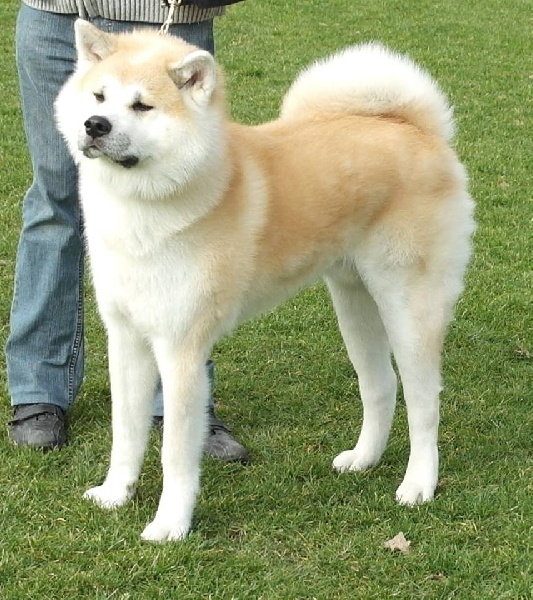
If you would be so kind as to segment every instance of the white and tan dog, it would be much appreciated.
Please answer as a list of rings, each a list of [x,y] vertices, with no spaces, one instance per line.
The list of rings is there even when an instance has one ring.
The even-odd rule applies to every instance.
[[[108,332],[113,416],[113,444],[108,475],[103,484],[85,494],[106,509],[121,506],[133,495],[147,443],[153,395],[159,376],[163,384],[165,419],[162,454],[163,488],[156,516],[143,532],[143,539],[159,541],[183,538],[189,530],[199,485],[200,462],[204,440],[208,386],[205,364],[216,341],[244,319],[270,308],[309,283],[323,276],[331,293],[343,338],[359,379],[365,419],[356,446],[336,456],[332,466],[339,471],[362,470],[377,464],[385,448],[394,412],[397,385],[390,354],[395,356],[407,404],[411,447],[405,476],[397,491],[398,502],[411,505],[432,499],[437,484],[440,366],[443,337],[462,287],[474,229],[473,204],[467,190],[467,176],[450,145],[454,130],[450,107],[432,79],[408,59],[372,44],[350,48],[303,71],[286,95],[279,119],[254,128],[227,122],[221,75],[211,55],[178,40],[146,31],[117,36],[101,32],[87,22],[76,22],[79,63],[56,103],[58,124],[78,164],[88,246],[99,307]]]

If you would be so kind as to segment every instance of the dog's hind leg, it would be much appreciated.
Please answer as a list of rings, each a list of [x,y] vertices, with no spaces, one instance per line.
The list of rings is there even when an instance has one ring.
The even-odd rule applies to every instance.
[[[441,389],[440,364],[445,329],[450,316],[453,303],[445,284],[437,278],[417,274],[399,269],[395,271],[391,269],[382,277],[375,275],[372,285],[373,296],[380,310],[400,375],[407,409],[410,441],[410,454],[407,468],[403,481],[397,490],[396,495],[398,503],[412,505],[431,500],[434,494],[438,478],[438,461],[439,394]]]
[[[193,511],[200,485],[200,464],[207,428],[207,403],[209,395],[209,382],[205,365],[209,352],[197,352],[193,350],[194,344],[182,343],[179,347],[169,340],[160,340],[153,344],[162,380],[164,404],[164,420],[162,453],[163,487],[155,519],[143,530],[142,539],[159,542],[182,539],[186,536],[191,526]]]
[[[107,476],[103,484],[87,491],[83,497],[91,499],[104,508],[116,508],[126,503],[133,495],[140,472],[146,448],[150,426],[154,393],[157,383],[157,369],[150,349],[144,340],[126,327],[116,327],[108,324],[108,345],[112,403],[112,418],[113,438],[110,464]]]
[[[391,362],[391,352],[387,337],[377,306],[354,270],[346,267],[333,270],[327,275],[326,280],[336,312],[340,329],[351,361],[357,373],[363,409],[363,423],[357,443],[353,449],[342,452],[333,461],[334,468],[339,471],[366,469],[376,464],[383,454],[389,435],[395,407],[397,382]]]

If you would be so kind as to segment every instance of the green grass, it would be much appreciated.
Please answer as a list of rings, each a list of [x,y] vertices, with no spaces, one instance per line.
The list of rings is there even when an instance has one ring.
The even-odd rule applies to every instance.
[[[459,129],[457,147],[470,173],[479,226],[467,288],[446,342],[441,437],[441,477],[436,502],[413,510],[395,505],[393,496],[406,464],[408,444],[405,410],[400,402],[389,447],[380,466],[367,473],[339,476],[330,469],[331,458],[354,442],[361,416],[357,388],[323,287],[319,285],[293,299],[272,314],[243,327],[215,349],[220,411],[253,454],[250,467],[222,466],[206,459],[193,532],[185,542],[160,546],[140,542],[139,533],[153,515],[160,490],[159,437],[155,432],[135,501],[124,509],[107,513],[80,499],[83,491],[104,477],[110,445],[105,339],[88,289],[87,374],[82,393],[70,414],[71,445],[59,452],[44,454],[12,447],[5,432],[0,437],[0,597],[8,599],[72,598],[119,599],[366,599],[411,598],[509,599],[532,598],[532,385],[533,321],[531,162],[531,4],[525,0],[470,2],[315,0],[250,0],[234,7],[217,24],[218,57],[226,70],[233,117],[252,124],[275,116],[282,95],[299,68],[314,59],[350,43],[375,39],[414,56],[435,75],[454,102]],[[21,125],[13,52],[13,32],[18,2],[10,0],[0,5],[0,48],[3,68],[0,83],[0,177],[2,226],[0,230],[0,343],[5,344],[22,195],[31,178]],[[392,554],[382,544],[401,530],[412,542],[409,554]],[[2,364],[0,419],[8,421],[10,412]]]

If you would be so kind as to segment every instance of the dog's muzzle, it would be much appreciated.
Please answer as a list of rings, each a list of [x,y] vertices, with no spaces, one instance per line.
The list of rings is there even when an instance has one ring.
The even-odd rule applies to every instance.
[[[123,153],[127,148],[129,144],[120,144],[121,136],[115,136],[116,139],[106,138],[111,132],[113,128],[111,121],[103,116],[97,115],[93,115],[84,122],[85,135],[85,139],[81,141],[79,147],[87,158],[96,158],[104,155],[123,167],[128,168],[134,167],[139,161],[138,156]]]

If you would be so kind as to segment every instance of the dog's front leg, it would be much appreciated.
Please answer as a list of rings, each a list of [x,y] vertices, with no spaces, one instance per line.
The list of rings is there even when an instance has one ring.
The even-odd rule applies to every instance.
[[[207,356],[205,352],[182,351],[166,340],[153,344],[162,380],[164,401],[164,420],[162,453],[163,485],[162,493],[155,518],[144,530],[141,537],[146,540],[161,542],[180,539],[186,536],[191,526],[193,512],[199,488],[200,464],[207,426],[207,402],[209,394],[209,384],[205,364]]]
[[[112,404],[112,422],[113,438],[110,464],[107,476],[103,484],[87,491],[83,497],[91,499],[104,508],[116,508],[124,504],[132,497],[140,472],[147,444],[155,390],[157,383],[157,370],[154,358],[150,348],[143,339],[124,324],[108,324],[108,346]]]

